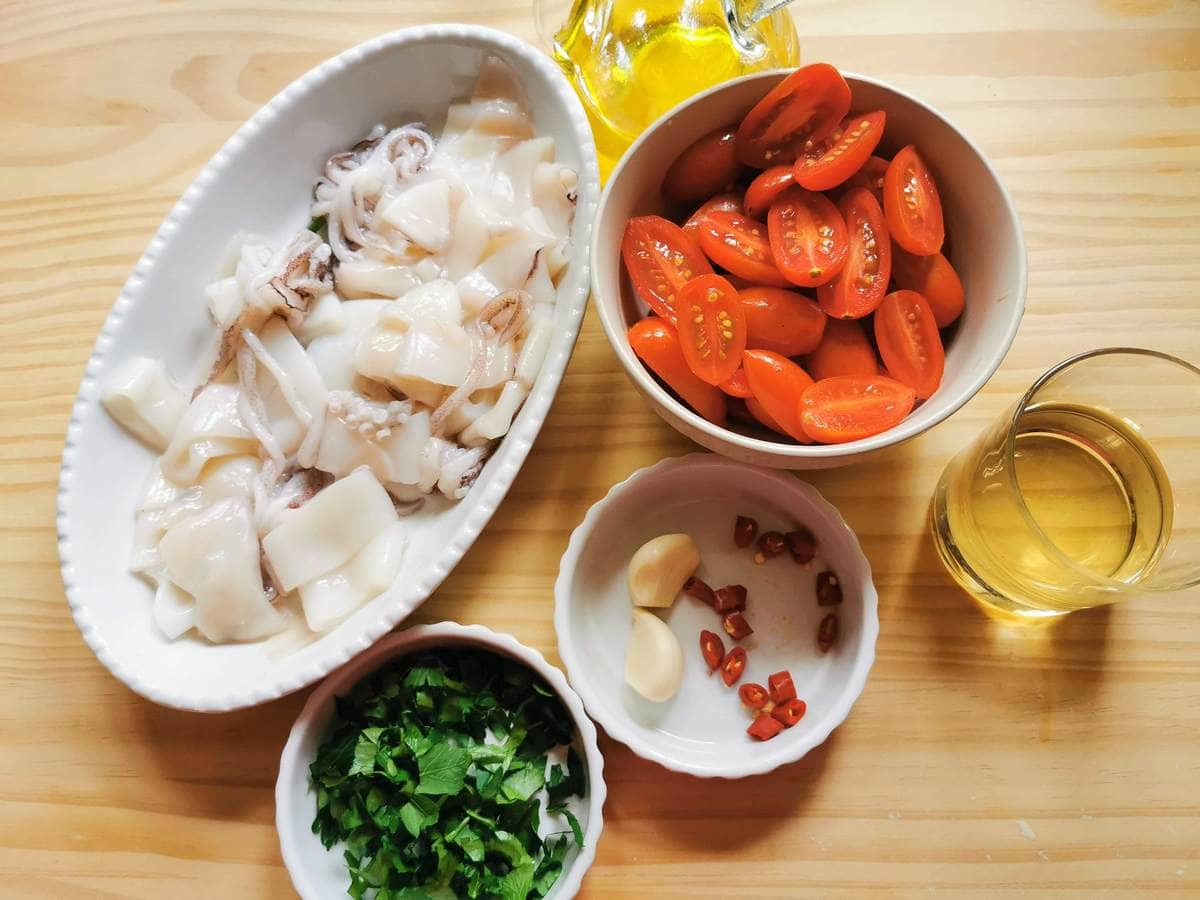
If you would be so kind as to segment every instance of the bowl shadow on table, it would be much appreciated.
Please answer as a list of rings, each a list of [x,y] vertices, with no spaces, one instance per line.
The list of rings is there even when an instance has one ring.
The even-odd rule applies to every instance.
[[[736,779],[702,778],[673,771],[639,757],[622,744],[609,737],[601,728],[601,748],[605,758],[605,778],[609,791],[604,810],[605,820],[610,824],[629,819],[656,823],[655,840],[693,849],[712,850],[718,841],[723,853],[739,850],[769,839],[777,831],[804,814],[805,808],[815,795],[831,754],[836,752],[836,732],[797,761],[763,774]]]

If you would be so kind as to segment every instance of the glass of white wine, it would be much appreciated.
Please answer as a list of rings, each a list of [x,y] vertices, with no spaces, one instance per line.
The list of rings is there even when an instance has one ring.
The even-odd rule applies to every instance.
[[[1149,350],[1117,348],[1088,352],[1060,363],[1037,380],[1011,410],[950,462],[936,489],[932,514],[935,543],[949,572],[974,598],[999,611],[1023,617],[1051,617],[1151,592],[1180,590],[1200,584],[1200,369],[1175,357]]]

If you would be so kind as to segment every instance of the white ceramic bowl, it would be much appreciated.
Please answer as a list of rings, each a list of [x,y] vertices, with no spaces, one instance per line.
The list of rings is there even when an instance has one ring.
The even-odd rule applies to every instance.
[[[317,803],[309,779],[309,767],[334,715],[334,699],[349,692],[356,683],[385,664],[417,650],[455,646],[477,647],[517,660],[542,677],[559,696],[572,717],[577,733],[576,749],[587,766],[587,795],[575,812],[584,831],[584,848],[569,848],[562,872],[547,900],[567,900],[575,896],[592,861],[603,826],[602,810],[606,795],[602,759],[597,742],[596,729],[583,710],[583,705],[560,671],[549,664],[541,654],[506,635],[478,626],[444,622],[404,630],[382,641],[327,678],[310,696],[294,725],[282,753],[275,791],[277,829],[283,858],[297,892],[305,900],[336,900],[347,896],[348,875],[340,850],[326,850],[311,829]]]
[[[877,597],[869,567],[856,538],[836,510],[813,487],[788,474],[743,464],[710,454],[692,454],[637,471],[594,505],[572,535],[555,584],[555,624],[559,649],[571,681],[593,719],[640,756],[674,770],[695,775],[734,778],[763,773],[800,758],[823,741],[844,720],[864,686],[874,658],[878,630]],[[752,720],[739,702],[737,691],[709,674],[698,647],[702,628],[720,633],[728,650],[733,644],[722,630],[720,617],[706,606],[683,595],[663,617],[681,643],[684,659],[684,681],[673,701],[650,704],[624,684],[623,671],[631,619],[626,567],[638,546],[657,535],[679,532],[691,534],[703,560],[697,575],[714,588],[736,583],[748,587],[746,617],[756,632],[740,644],[748,650],[748,664],[741,682],[766,683],[769,674],[787,668],[809,710],[802,722],[761,744],[744,734]],[[802,567],[787,553],[756,566],[752,549],[738,549],[731,538],[736,515],[756,517],[762,530],[790,530],[803,523],[818,537],[818,556]],[[815,594],[816,573],[828,569],[837,573],[845,596],[840,607],[819,607]],[[832,609],[839,616],[840,634],[833,649],[823,656],[816,648],[817,624]]]
[[[59,548],[66,595],[82,635],[104,665],[135,691],[159,703],[192,710],[219,711],[258,704],[308,685],[366,648],[414,610],[447,576],[499,506],[541,428],[573,349],[587,300],[590,228],[600,189],[595,151],[587,119],[571,87],[553,63],[534,47],[498,31],[463,24],[411,28],[386,34],[351,49],[301,76],[255,114],[208,163],[168,216],[136,266],[102,328],[75,401],[62,461],[58,507]],[[99,406],[98,393],[115,366],[137,354],[163,358],[174,375],[188,382],[216,337],[201,290],[212,279],[224,248],[235,229],[281,239],[306,223],[313,181],[330,153],[353,142],[374,123],[414,116],[437,126],[451,100],[468,95],[485,54],[497,54],[515,68],[529,96],[538,132],[555,137],[559,159],[580,172],[570,265],[560,286],[554,331],[543,368],[524,406],[468,496],[456,505],[430,504],[415,516],[403,570],[393,586],[314,643],[289,652],[263,643],[210,645],[196,638],[167,642],[152,623],[150,587],[128,572],[134,504],[155,455],[120,429]]]
[[[659,192],[664,172],[677,155],[697,138],[724,123],[738,121],[786,72],[754,74],[724,83],[685,101],[651,125],[626,153],[610,177],[602,198],[593,235],[592,276],[594,301],[610,343],[632,381],[668,423],[699,444],[729,457],[768,466],[797,469],[830,467],[853,462],[874,451],[907,440],[945,419],[969,400],[996,371],[1014,339],[1024,308],[1026,284],[1026,253],[1020,225],[1011,197],[979,148],[940,113],[913,97],[872,78],[844,73],[853,91],[854,111],[885,110],[888,119],[880,152],[889,156],[905,144],[915,143],[937,178],[945,216],[949,253],[965,287],[966,309],[947,348],[944,380],[936,393],[896,427],[867,439],[841,445],[805,446],[780,442],[763,429],[722,428],[706,421],[668,392],[637,359],[626,338],[628,328],[645,315],[646,307],[637,300],[622,269],[619,247],[624,227],[631,216],[663,212],[667,205]]]

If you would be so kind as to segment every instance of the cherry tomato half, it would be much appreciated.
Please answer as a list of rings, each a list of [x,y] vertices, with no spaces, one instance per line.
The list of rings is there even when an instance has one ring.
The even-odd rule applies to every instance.
[[[776,269],[768,239],[766,226],[741,214],[720,210],[712,210],[703,217],[697,232],[700,248],[712,262],[736,275],[747,279],[753,283],[784,287],[790,286],[790,282]]]
[[[772,350],[784,356],[796,356],[811,352],[821,341],[827,318],[816,303],[804,295],[780,288],[757,286],[740,290],[738,294],[746,321],[748,348]]]
[[[784,725],[776,719],[769,715],[759,715],[747,729],[747,734],[761,741],[769,740],[784,730]]]
[[[891,248],[883,212],[872,194],[863,187],[849,190],[841,199],[838,207],[845,221],[849,237],[849,252],[841,272],[831,281],[818,287],[818,299],[827,315],[839,318],[861,318],[873,311],[884,298],[891,271]]]
[[[768,684],[771,700],[778,705],[797,698],[797,693],[790,672],[785,670],[769,675]]]
[[[743,364],[755,399],[763,408],[771,420],[777,424],[768,426],[787,434],[803,444],[809,442],[810,438],[801,426],[799,415],[799,403],[806,389],[812,385],[812,380],[802,368],[786,357],[772,351],[760,350],[747,350],[743,355]]]
[[[745,164],[760,168],[791,161],[807,141],[817,142],[833,129],[849,111],[851,100],[850,88],[836,68],[823,62],[798,68],[772,88],[749,112],[739,126],[736,139],[738,157]]]
[[[883,135],[887,115],[882,110],[867,113],[851,115],[844,120],[827,136],[819,147],[801,153],[795,161],[793,172],[797,184],[814,191],[829,190],[849,179],[867,162]]]
[[[744,671],[747,660],[747,653],[744,648],[735,646],[729,652],[721,663],[720,668],[721,678],[727,686],[731,686],[737,682]]]
[[[736,290],[719,274],[700,275],[689,282],[677,293],[678,330],[684,358],[694,374],[707,383],[716,386],[730,378],[739,367],[746,344],[746,325],[744,313]]]
[[[711,672],[720,667],[725,657],[724,645],[722,639],[714,632],[707,630],[702,630],[700,634],[700,647],[703,658]]]
[[[827,318],[826,326],[820,344],[806,358],[804,366],[813,379],[820,380],[841,375],[848,375],[869,377],[879,373],[879,366],[875,352],[860,321]]]
[[[770,246],[777,269],[794,285],[816,287],[829,281],[843,268],[849,248],[849,241],[845,222],[837,207],[823,195],[794,186],[781,195],[770,208],[767,221]]]
[[[861,187],[870,191],[882,207],[884,200],[883,191],[885,174],[889,165],[889,160],[876,156],[871,156],[854,175],[841,186],[846,189]]]
[[[746,191],[744,204],[746,214],[759,221],[764,221],[772,202],[784,191],[795,183],[792,166],[789,164],[774,166],[761,172],[750,184]]]
[[[940,197],[933,177],[913,145],[907,145],[896,154],[886,171],[884,186],[884,208],[891,236],[900,245],[913,254],[924,256],[940,251],[944,240],[944,222]]]
[[[736,125],[730,125],[715,130],[703,136],[681,153],[675,160],[665,175],[662,188],[666,196],[677,201],[690,201],[711,196],[724,188],[736,179],[742,168],[737,158],[736,147]]]
[[[718,386],[721,391],[732,397],[743,399],[752,397],[753,393],[751,389],[743,367],[739,367],[730,378],[723,382]]]
[[[713,273],[712,267],[692,238],[673,223],[659,216],[645,216],[632,218],[627,224],[622,241],[622,257],[635,291],[657,314],[675,324],[675,301],[678,290],[697,275]]]
[[[705,216],[710,212],[717,210],[726,211],[740,214],[743,213],[743,206],[742,199],[733,193],[724,193],[713,197],[702,204],[683,224],[682,229],[694,239],[698,239],[698,229]]]
[[[943,254],[939,252],[926,256],[914,256],[893,241],[892,252],[893,279],[898,287],[915,291],[923,296],[929,305],[939,328],[944,328],[953,323],[962,313],[964,306],[964,289],[957,273]]]
[[[740,700],[746,706],[755,710],[760,709],[766,704],[768,697],[766,689],[761,685],[754,683],[747,683],[740,686],[738,691]]]
[[[726,400],[721,391],[698,378],[687,365],[676,329],[665,319],[651,317],[634,324],[627,334],[634,353],[690,407],[710,422],[722,426],[726,415]]]
[[[920,294],[910,290],[900,290],[887,295],[876,311],[874,317],[874,331],[881,356],[890,376],[913,389],[919,399],[929,399],[940,384],[944,369],[944,352],[934,315],[928,303]]]
[[[800,419],[805,431],[812,439],[825,443],[843,443],[862,439],[882,432],[900,423],[911,410],[915,401],[915,393],[911,388],[885,376],[868,377],[838,376],[817,382],[805,391],[801,401]]]
[[[783,724],[788,729],[798,723],[806,713],[806,703],[802,700],[793,698],[783,703],[777,704],[771,712],[771,717]]]
[[[743,399],[746,409],[755,420],[767,428],[781,435],[790,437],[781,425],[773,419],[760,402],[753,397]]]

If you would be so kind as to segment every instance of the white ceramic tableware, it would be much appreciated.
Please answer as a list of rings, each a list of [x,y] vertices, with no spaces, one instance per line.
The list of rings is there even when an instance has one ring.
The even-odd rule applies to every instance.
[[[594,299],[608,339],[629,377],[662,418],[690,439],[725,456],[762,465],[796,469],[833,467],[860,460],[867,454],[912,438],[951,415],[971,398],[998,368],[1015,336],[1024,309],[1026,282],[1026,251],[1015,207],[1001,180],[978,147],[943,115],[909,94],[869,77],[844,73],[853,92],[854,111],[885,110],[888,119],[879,153],[889,156],[905,144],[914,143],[936,177],[944,209],[948,256],[963,281],[967,307],[948,344],[944,378],[937,392],[896,427],[873,437],[841,445],[800,445],[774,440],[766,429],[714,426],[680,402],[647,370],[632,351],[626,335],[629,327],[645,315],[646,308],[634,295],[620,261],[620,242],[626,223],[632,216],[663,212],[667,208],[659,190],[664,173],[677,155],[699,137],[724,123],[736,122],[787,73],[777,72],[750,75],[724,83],[687,100],[655,122],[632,145],[613,172],[603,194],[593,234],[592,277]]]
[[[58,503],[59,545],[65,591],[79,629],[100,660],[132,689],[159,703],[192,710],[219,711],[258,704],[308,685],[365,649],[415,609],[445,578],[497,510],[541,428],[573,348],[587,300],[590,229],[599,193],[597,164],[590,129],[575,94],[556,66],[537,49],[497,30],[465,25],[437,25],[394,31],[352,48],[301,76],[256,113],[207,164],[168,216],[136,265],[102,328],[75,402],[63,456]],[[469,95],[482,60],[493,53],[515,68],[529,97],[538,133],[555,137],[558,159],[580,173],[570,264],[560,287],[554,332],[543,368],[528,399],[468,496],[456,505],[431,503],[415,517],[403,568],[393,587],[314,642],[301,647],[267,643],[211,645],[197,639],[165,640],[151,621],[151,588],[127,571],[135,502],[154,456],[110,419],[98,402],[98,393],[116,366],[138,354],[164,359],[177,378],[194,383],[204,355],[216,338],[203,293],[232,234],[240,229],[279,239],[307,223],[312,186],[329,154],[352,143],[376,122],[421,119],[438,128],[450,101]]]
[[[334,699],[349,692],[355,684],[375,670],[414,651],[445,647],[475,647],[515,659],[543,678],[558,695],[573,719],[577,735],[576,748],[587,766],[587,794],[575,811],[584,832],[584,848],[569,847],[562,872],[547,900],[568,900],[575,895],[592,861],[603,826],[602,808],[607,794],[595,727],[585,713],[582,703],[559,670],[548,663],[540,653],[517,642],[514,638],[476,625],[466,626],[451,622],[410,628],[386,638],[333,674],[312,693],[296,721],[282,753],[275,791],[277,828],[283,859],[298,894],[305,900],[332,900],[345,896],[349,880],[340,850],[326,850],[311,828],[316,811],[316,798],[309,779],[309,768],[334,716]]]
[[[869,565],[855,537],[836,510],[811,486],[788,473],[756,467],[710,454],[692,454],[637,471],[594,505],[572,535],[555,584],[555,621],[559,650],[572,684],[597,723],[639,755],[674,770],[700,776],[734,778],[763,773],[800,758],[823,741],[845,719],[864,686],[874,658],[878,630],[877,599]],[[756,632],[742,642],[749,655],[742,681],[766,685],[770,674],[787,669],[808,709],[804,720],[767,742],[757,743],[744,732],[752,720],[738,699],[737,685],[728,688],[717,675],[710,675],[699,650],[701,629],[718,632],[729,651],[735,643],[722,631],[721,618],[711,608],[682,594],[670,610],[659,610],[681,644],[685,666],[680,691],[670,702],[649,703],[624,684],[623,671],[632,618],[626,571],[631,556],[646,541],[658,535],[683,532],[693,536],[702,560],[697,575],[714,588],[737,583],[749,589],[745,616]],[[759,565],[754,561],[754,548],[737,548],[732,538],[735,519],[738,514],[754,517],[762,530],[788,531],[803,524],[817,537],[818,556],[806,565],[797,564],[788,551]],[[820,607],[815,597],[816,575],[826,569],[836,573],[845,597],[839,606]],[[829,653],[819,653],[816,640],[819,621],[832,610],[839,617],[839,637]]]

